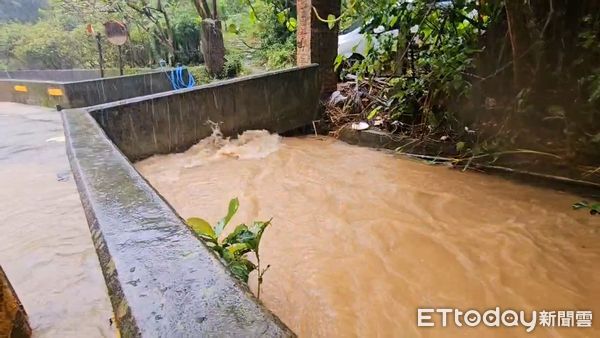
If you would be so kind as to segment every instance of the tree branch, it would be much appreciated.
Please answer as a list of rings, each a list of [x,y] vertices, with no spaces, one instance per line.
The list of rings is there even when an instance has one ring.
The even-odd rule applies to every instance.
[[[207,2],[205,1],[207,0],[193,0],[193,2],[196,8],[199,15],[204,19],[214,18],[213,17]]]

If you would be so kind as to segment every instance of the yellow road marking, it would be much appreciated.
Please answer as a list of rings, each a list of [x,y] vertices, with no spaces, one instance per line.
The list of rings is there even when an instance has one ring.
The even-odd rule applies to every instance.
[[[63,92],[62,89],[58,88],[48,88],[48,94],[51,96],[63,96]]]

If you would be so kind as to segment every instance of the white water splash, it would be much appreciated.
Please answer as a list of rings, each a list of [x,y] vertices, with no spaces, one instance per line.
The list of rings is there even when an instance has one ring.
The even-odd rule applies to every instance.
[[[187,151],[195,154],[194,161],[185,165],[186,168],[194,167],[209,162],[220,160],[227,158],[233,158],[243,160],[259,159],[264,158],[275,152],[280,148],[281,142],[281,136],[275,133],[271,133],[266,130],[249,130],[244,132],[234,139],[223,136],[218,124],[209,121],[212,130],[212,134],[195,145]]]

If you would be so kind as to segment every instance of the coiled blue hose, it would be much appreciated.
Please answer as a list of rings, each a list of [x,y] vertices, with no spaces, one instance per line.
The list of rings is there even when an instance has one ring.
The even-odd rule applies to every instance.
[[[188,70],[188,83],[186,84],[183,78],[183,67],[179,66],[171,70],[171,75],[166,74],[171,83],[173,90],[183,89],[187,88],[191,88],[195,86],[196,82],[192,74]]]

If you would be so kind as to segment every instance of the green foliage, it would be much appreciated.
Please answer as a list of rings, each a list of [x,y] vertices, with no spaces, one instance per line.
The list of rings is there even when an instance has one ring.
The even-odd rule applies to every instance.
[[[209,83],[213,81],[213,79],[208,72],[204,66],[195,66],[191,67],[187,67],[189,72],[194,78],[199,85]]]
[[[228,20],[234,18],[239,14],[248,12],[248,4],[247,0],[222,0],[220,3],[222,7],[220,12],[221,14],[221,19]]]
[[[173,9],[172,22],[174,38],[174,44],[176,48],[175,55],[175,61],[184,64],[197,64],[204,60],[200,48],[200,17],[188,7],[179,5]]]
[[[600,14],[596,13],[595,15],[588,15],[582,19],[583,24],[583,28],[578,35],[578,45],[585,51],[588,56],[596,59],[600,58]],[[584,90],[588,102],[592,104],[600,104],[600,67],[596,66],[585,76],[579,81]],[[578,65],[586,66],[584,56],[581,56],[574,62]]]
[[[192,3],[188,1],[165,0],[160,2],[140,0],[133,1],[59,0],[49,0],[47,8],[39,10],[39,20],[33,24],[0,23],[0,58],[7,68],[94,68],[99,66],[95,39],[87,34],[85,28],[87,24],[91,24],[96,32],[103,33],[103,23],[112,19],[122,21],[127,24],[130,40],[123,47],[123,59],[126,67],[141,67],[156,66],[161,59],[170,60],[174,63],[193,64],[201,63],[203,59],[200,52],[200,20],[193,7]],[[105,68],[115,68],[119,65],[117,48],[108,43],[103,36],[102,40]]]
[[[585,79],[589,88],[589,93],[590,91],[589,97],[588,99],[589,103],[595,104],[596,103],[600,103],[600,68],[597,73],[590,75]]]
[[[373,109],[372,110],[367,117],[368,120],[372,120],[378,113],[381,109],[383,107],[379,106],[378,106]]]
[[[295,1],[277,0],[254,0],[252,1],[243,1],[250,4],[242,14],[230,15],[227,25],[227,31],[237,35],[238,39],[256,46],[252,48],[251,54],[259,59],[262,65],[266,66],[267,69],[276,69],[288,67],[295,64],[295,54],[296,48],[295,31],[297,27]]]
[[[254,221],[251,227],[244,224],[237,225],[233,231],[223,238],[223,232],[239,208],[239,202],[237,198],[233,198],[229,203],[227,214],[214,226],[200,218],[189,218],[187,221],[188,226],[217,254],[229,269],[234,276],[247,283],[250,273],[257,270],[258,290],[258,298],[260,298],[260,291],[264,273],[268,270],[269,266],[264,269],[260,268],[260,256],[259,249],[262,236],[267,227],[271,224],[271,220],[265,222],[261,221]],[[257,263],[256,265],[247,258],[247,254],[253,254]]]
[[[354,62],[349,72],[356,74],[360,80],[370,81],[371,78],[384,75],[390,76],[382,106],[393,119],[408,117],[411,122],[422,121],[435,129],[447,119],[447,106],[450,99],[457,101],[469,94],[471,84],[466,75],[473,66],[473,57],[477,53],[478,37],[486,28],[485,23],[479,22],[472,16],[477,2],[472,0],[455,2],[453,7],[434,6],[428,1],[400,2],[393,0],[387,0],[368,5],[357,1],[349,1],[344,16],[360,16],[367,39],[366,55],[363,61]],[[344,57],[337,57],[335,67],[341,67],[344,63]],[[340,19],[328,17],[327,22]]]
[[[295,37],[293,36],[287,39],[284,43],[276,43],[267,47],[261,51],[261,55],[265,61],[267,69],[278,69],[290,67],[295,64],[296,50],[296,44]]]
[[[223,73],[220,77],[227,78],[233,78],[241,74],[243,69],[242,61],[243,57],[241,54],[235,54],[231,53],[224,58],[226,58],[224,66]]]
[[[0,54],[6,60],[7,66],[12,69],[46,69],[87,68],[97,66],[96,48],[94,39],[89,39],[85,32],[85,28],[77,14],[71,13],[67,15],[58,8],[51,7],[45,10],[40,10],[41,19],[34,24],[22,24],[18,23],[0,24],[0,46],[4,47]],[[107,52],[107,60],[111,60],[110,52]]]
[[[0,45],[5,46],[4,55],[11,68],[48,69],[58,69],[88,67],[93,64],[94,49],[93,45],[89,46],[82,29],[66,30],[60,22],[46,20],[33,24],[4,24],[0,30]]]
[[[277,0],[264,0],[255,2],[261,3],[256,9],[260,14],[260,33],[259,35],[263,46],[279,43],[280,44],[285,43],[291,36],[295,36],[295,31],[297,24],[295,17],[296,13],[295,1]]]
[[[586,201],[582,201],[580,202],[574,203],[572,207],[574,210],[587,209],[588,209],[591,215],[596,215],[600,214],[600,203],[596,202],[597,203],[590,203]]]
[[[192,1],[164,0],[160,2],[140,0],[97,1],[93,0],[47,0],[48,6],[40,11],[37,22],[29,24],[13,23],[0,23],[0,67],[16,69],[21,68],[98,68],[98,59],[95,39],[87,35],[85,30],[86,24],[92,24],[96,32],[104,33],[102,23],[112,19],[126,22],[129,32],[129,42],[122,47],[125,67],[156,67],[161,59],[177,64],[194,65],[204,61],[200,46],[201,20]],[[226,57],[225,69],[219,77],[232,77],[244,72],[244,65],[250,63],[249,69],[266,66],[271,69],[287,67],[295,63],[295,31],[297,24],[295,17],[295,2],[283,0],[218,0],[220,18],[226,20],[224,27],[236,35],[232,38],[226,36],[227,50],[232,50]],[[103,37],[102,42],[105,68],[114,68],[118,66],[117,47],[110,45]],[[247,42],[245,47],[240,40]]]
[[[198,85],[205,84],[224,78],[232,78],[244,74],[245,70],[241,62],[241,55],[237,54],[236,55],[230,54],[226,56],[226,63],[224,68],[224,72],[219,77],[215,77],[211,76],[204,65],[188,67],[187,69],[194,78]],[[227,70],[230,73],[227,76]]]
[[[38,17],[38,11],[46,5],[47,1],[45,0],[0,0],[0,22],[16,21],[19,22],[34,22]]]
[[[4,24],[0,25],[0,59],[3,65],[7,69],[11,69],[17,68],[11,63],[11,58],[13,58],[14,52],[15,47],[21,38],[21,34],[23,25],[19,24],[12,23],[10,24]]]
[[[135,26],[129,28],[129,42],[125,44],[123,49],[124,57],[124,64],[141,67],[147,67],[155,64],[155,61],[161,58],[159,49],[158,51],[150,33]],[[108,61],[112,63],[112,60]]]

